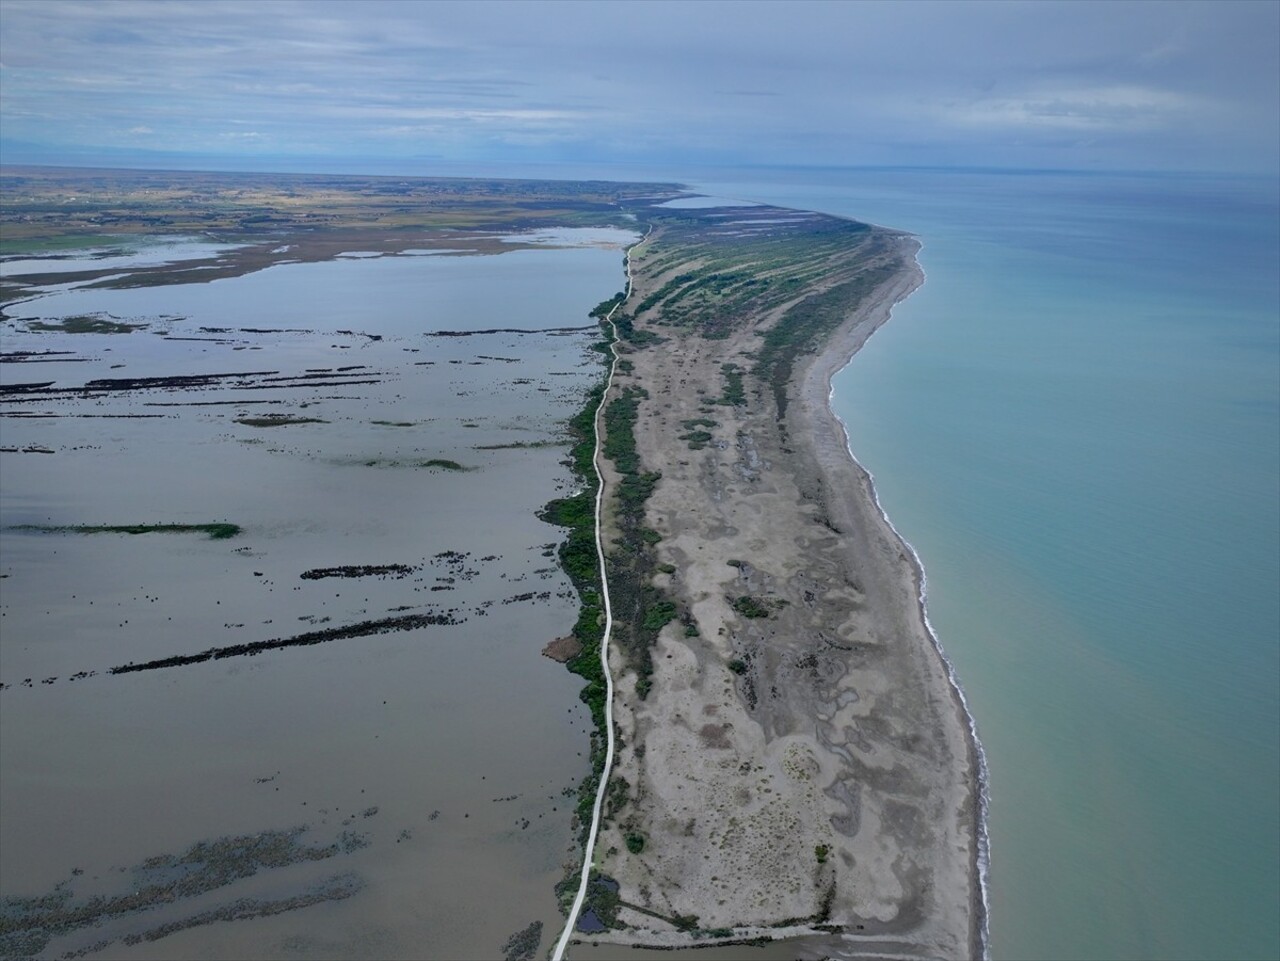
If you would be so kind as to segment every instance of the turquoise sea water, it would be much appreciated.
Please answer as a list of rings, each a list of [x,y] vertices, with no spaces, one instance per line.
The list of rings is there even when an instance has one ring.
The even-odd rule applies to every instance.
[[[698,184],[703,192],[848,215],[918,233],[927,280],[837,379],[834,402],[893,522],[916,547],[927,569],[930,615],[968,695],[991,764],[992,954],[999,958],[1280,957],[1280,254],[1276,183],[1245,179],[911,171],[760,171]]]

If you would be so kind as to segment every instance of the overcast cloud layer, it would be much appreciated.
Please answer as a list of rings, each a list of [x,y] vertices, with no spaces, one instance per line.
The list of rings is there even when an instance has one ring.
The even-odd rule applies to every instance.
[[[1007,3],[429,2],[218,2],[2,0],[0,15],[0,160],[86,163],[180,154],[252,167],[254,160],[404,162],[404,172],[431,160],[717,163],[964,165],[1012,167],[1277,171],[1280,158],[1280,2]]]

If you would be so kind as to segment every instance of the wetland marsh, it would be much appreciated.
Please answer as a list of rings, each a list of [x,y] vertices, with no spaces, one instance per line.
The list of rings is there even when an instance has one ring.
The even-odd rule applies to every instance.
[[[47,957],[408,956],[494,957],[561,925],[554,888],[575,856],[574,791],[587,770],[587,716],[576,679],[540,652],[574,625],[578,598],[554,556],[562,531],[537,519],[538,508],[571,486],[564,424],[602,373],[589,308],[621,286],[623,229],[587,227],[545,235],[502,230],[470,257],[430,244],[230,274],[224,266],[244,245],[140,234],[48,254],[8,255],[3,279],[22,294],[5,307],[0,375],[0,557],[2,826],[0,953]]]

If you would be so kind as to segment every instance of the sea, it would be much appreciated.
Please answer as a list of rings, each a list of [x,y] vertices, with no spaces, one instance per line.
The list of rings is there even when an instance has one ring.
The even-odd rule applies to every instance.
[[[1276,178],[1013,171],[756,169],[718,172],[692,184],[703,193],[840,214],[917,234],[926,280],[834,381],[833,402],[858,460],[873,473],[882,505],[927,569],[928,613],[968,698],[990,766],[990,950],[994,959],[1280,957],[1280,206]]]

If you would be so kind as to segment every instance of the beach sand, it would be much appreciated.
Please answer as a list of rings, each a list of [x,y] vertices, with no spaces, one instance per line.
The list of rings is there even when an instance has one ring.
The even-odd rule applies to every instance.
[[[653,654],[652,691],[637,695],[637,674],[616,649],[612,655],[620,747],[613,777],[626,780],[629,800],[606,821],[595,856],[597,869],[620,883],[622,929],[591,936],[602,943],[678,946],[729,938],[802,938],[811,948],[840,956],[969,957],[983,954],[984,911],[979,877],[980,759],[966,710],[924,617],[919,563],[880,511],[868,474],[851,458],[843,429],[829,407],[830,379],[922,281],[913,237],[876,228],[873,260],[847,269],[880,268],[879,279],[818,351],[799,355],[790,371],[783,414],[770,387],[748,377],[746,403],[709,402],[724,390],[726,363],[750,371],[765,331],[779,320],[784,307],[735,318],[727,337],[709,338],[663,326],[656,306],[634,316],[634,329],[661,334],[661,343],[619,349],[632,368],[616,380],[648,389],[634,431],[643,468],[662,475],[646,506],[645,524],[658,533],[655,582],[688,616],[665,625]],[[633,255],[635,307],[690,265],[663,257],[662,225]],[[688,420],[714,420],[714,440],[704,446],[679,440]]]

